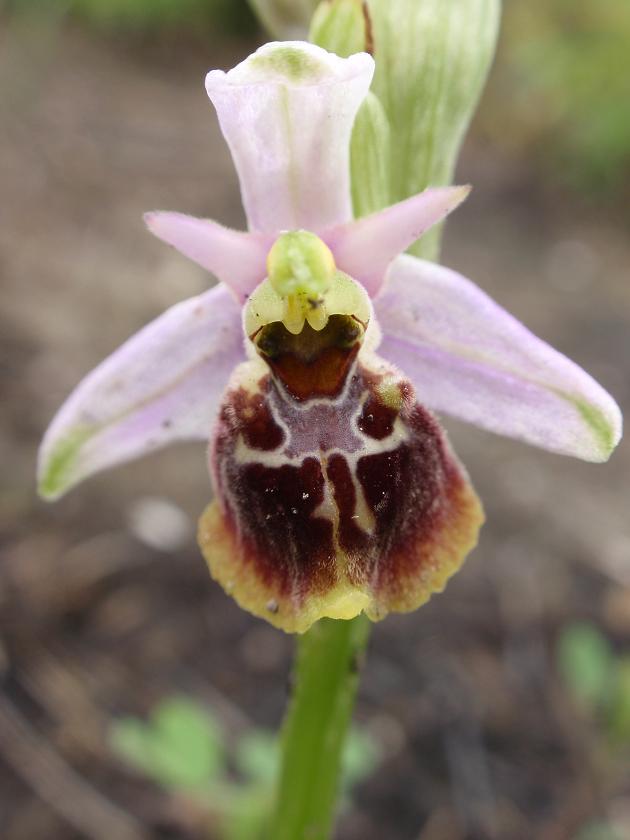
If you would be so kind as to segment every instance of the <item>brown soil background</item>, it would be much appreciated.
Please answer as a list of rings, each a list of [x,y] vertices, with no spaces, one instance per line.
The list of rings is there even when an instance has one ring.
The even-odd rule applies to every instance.
[[[111,756],[105,735],[117,714],[145,714],[159,698],[181,691],[211,705],[232,734],[250,722],[276,728],[285,703],[292,640],[238,610],[209,579],[194,542],[194,521],[211,495],[202,446],[181,447],[93,479],[52,507],[37,500],[34,485],[36,446],[53,413],[76,382],[130,334],[170,304],[206,288],[208,276],[144,232],[141,213],[152,208],[177,209],[239,226],[242,220],[236,177],[201,82],[208,67],[230,66],[249,52],[253,43],[227,42],[204,49],[174,40],[160,46],[100,39],[77,30],[4,29],[0,34],[0,389],[2,408],[0,423],[0,835],[8,840],[204,836],[192,808],[144,780]],[[414,615],[390,618],[374,629],[356,715],[384,747],[381,769],[361,785],[337,829],[340,840],[568,840],[594,815],[630,812],[628,763],[609,761],[594,725],[579,714],[557,676],[553,650],[559,630],[572,619],[596,620],[622,651],[630,645],[630,532],[627,484],[630,448],[623,444],[609,465],[595,466],[548,454],[450,422],[452,440],[484,500],[488,518],[479,547],[446,592]],[[470,200],[449,222],[443,261],[469,275],[536,332],[586,367],[629,408],[630,245],[625,219],[545,183],[531,161],[507,158],[478,132],[472,134],[461,161],[458,180],[476,185]],[[138,502],[157,496],[172,502],[188,516],[189,534],[172,550],[156,550],[140,538]]]

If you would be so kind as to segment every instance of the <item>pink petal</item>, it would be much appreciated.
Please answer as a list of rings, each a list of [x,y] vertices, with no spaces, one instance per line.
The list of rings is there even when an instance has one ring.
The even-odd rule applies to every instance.
[[[400,367],[414,382],[420,401],[429,407],[473,423],[491,431],[519,439],[546,449],[596,462],[606,460],[621,437],[622,420],[619,408],[610,395],[582,369],[534,335],[467,279],[448,269],[408,256],[401,256],[392,264],[385,286],[374,301],[375,312],[384,335],[379,353]]]
[[[206,79],[206,90],[216,109],[223,133],[230,147],[239,178],[250,230],[273,233],[302,228],[316,232],[348,220],[352,217],[349,177],[349,150],[352,127],[357,111],[369,88],[374,69],[373,59],[363,52],[344,59],[305,42],[278,42],[265,45],[228,73],[217,70],[210,72]]]
[[[266,257],[274,239],[260,234],[239,232],[225,227],[211,220],[201,219],[174,212],[155,211],[144,214],[144,220],[149,230],[157,237],[170,245],[212,273],[232,290],[240,301],[244,301],[254,289],[266,277]]]
[[[405,250],[429,229],[456,208],[469,194],[470,186],[429,188],[418,194],[371,215],[336,228],[322,235],[333,252],[338,266],[363,285],[371,296],[376,295],[383,282],[386,270],[391,261]]]
[[[57,498],[84,478],[103,469],[135,458],[179,440],[207,439],[231,370],[244,358],[240,308],[229,291],[224,286],[218,286],[205,293],[178,304],[142,329],[86,376],[60,409],[47,431],[40,449],[38,471],[41,495],[51,499]]]

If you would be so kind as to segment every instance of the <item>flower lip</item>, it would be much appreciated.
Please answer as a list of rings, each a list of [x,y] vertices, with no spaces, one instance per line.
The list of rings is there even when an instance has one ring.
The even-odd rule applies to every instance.
[[[205,84],[206,90],[211,99],[214,92],[226,87],[254,88],[275,83],[292,88],[328,86],[351,80],[364,74],[369,68],[371,77],[374,71],[374,59],[367,53],[357,53],[344,59],[317,46],[298,41],[272,42],[259,47],[256,52],[227,72],[222,70],[212,70],[206,75]]]

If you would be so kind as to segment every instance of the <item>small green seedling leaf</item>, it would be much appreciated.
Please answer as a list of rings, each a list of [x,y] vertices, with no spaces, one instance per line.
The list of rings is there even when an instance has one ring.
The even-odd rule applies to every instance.
[[[342,760],[342,785],[348,791],[355,785],[371,774],[375,770],[379,763],[381,755],[379,747],[375,740],[365,729],[353,728],[350,732],[346,743]]]
[[[148,727],[141,721],[130,717],[118,720],[111,727],[109,737],[111,747],[115,753],[128,763],[149,776],[153,776],[152,735]]]
[[[275,780],[279,764],[279,751],[277,739],[270,733],[263,730],[254,730],[241,737],[236,749],[235,759],[238,770],[249,780],[272,785]]]
[[[593,821],[582,827],[572,840],[624,840],[616,829],[608,823],[603,821]]]
[[[222,840],[264,840],[268,835],[267,827],[270,816],[273,799],[273,788],[269,786],[252,785],[239,791],[231,808],[225,813],[221,822],[222,828],[221,836]]]
[[[558,647],[558,666],[563,678],[578,702],[591,711],[603,706],[606,702],[614,683],[614,659],[610,645],[604,635],[593,625],[586,623],[576,623],[567,627],[560,636]]]
[[[219,777],[224,768],[224,750],[219,726],[207,711],[186,697],[175,697],[166,700],[157,706],[147,724],[132,718],[123,719],[112,726],[111,741],[113,749],[122,757],[155,781],[167,788],[194,790],[203,789]]]
[[[606,722],[609,736],[614,746],[627,745],[630,741],[630,656],[618,659],[612,696]]]
[[[155,709],[151,719],[152,728],[155,735],[154,749],[159,757],[162,768],[171,776],[173,785],[183,787],[202,787],[218,775],[223,768],[223,749],[220,730],[218,725],[208,711],[185,697],[175,697],[164,701]]]

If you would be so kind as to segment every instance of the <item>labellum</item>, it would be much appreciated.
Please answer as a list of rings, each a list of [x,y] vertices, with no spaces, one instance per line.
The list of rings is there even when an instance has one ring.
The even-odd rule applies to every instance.
[[[368,296],[358,283],[335,269],[331,252],[316,236],[302,232],[280,236],[268,259],[269,276],[250,297],[243,318],[253,357],[236,368],[225,394],[209,452],[216,497],[200,521],[199,540],[212,574],[243,607],[287,631],[302,632],[320,617],[351,618],[364,610],[374,621],[393,611],[413,610],[444,586],[474,545],[483,516],[478,500],[436,420],[417,402],[412,384],[373,351],[379,335]]]

